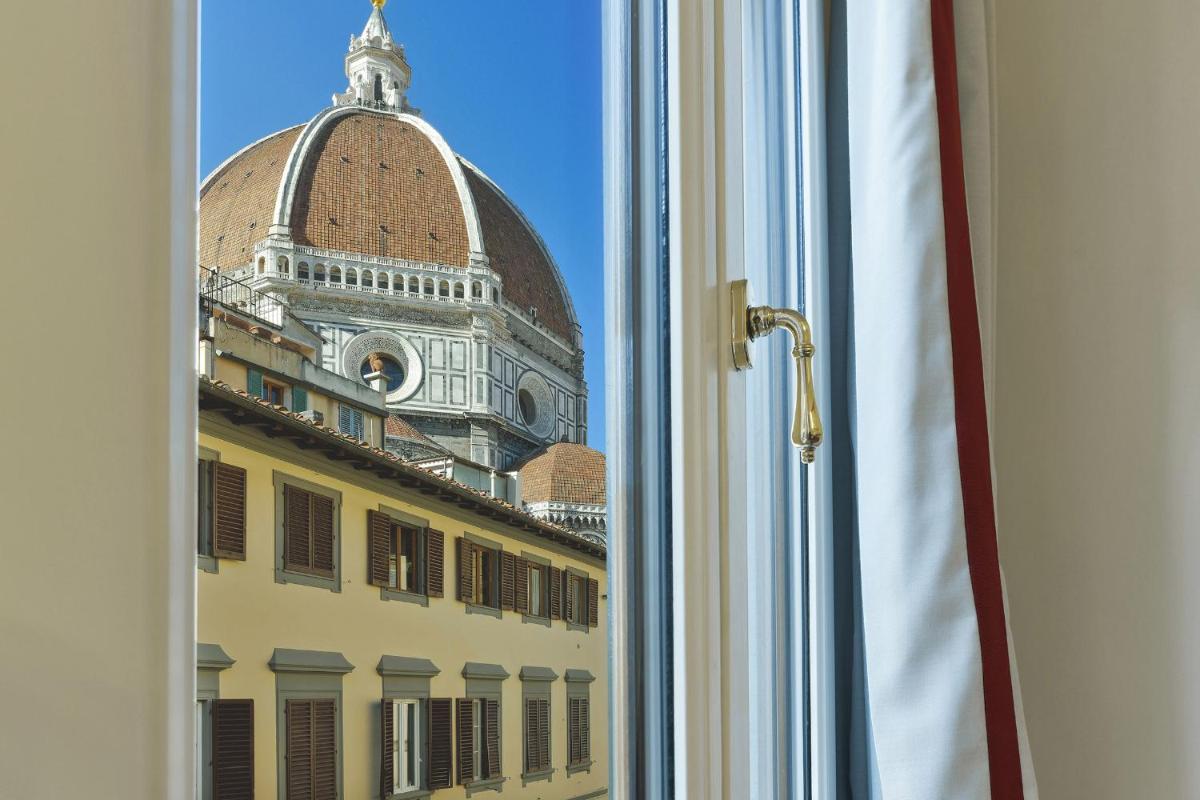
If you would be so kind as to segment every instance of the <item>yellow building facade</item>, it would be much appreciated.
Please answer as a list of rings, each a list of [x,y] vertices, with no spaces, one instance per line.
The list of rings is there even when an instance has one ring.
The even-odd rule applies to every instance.
[[[202,476],[200,538],[212,536],[198,576],[198,724],[202,796],[220,798],[463,798],[484,792],[548,800],[607,796],[606,580],[603,548],[565,529],[534,518],[503,501],[408,464],[383,450],[246,391],[253,367],[217,352],[210,373],[200,375],[200,452]],[[340,401],[310,384],[304,390],[310,407],[333,408]]]

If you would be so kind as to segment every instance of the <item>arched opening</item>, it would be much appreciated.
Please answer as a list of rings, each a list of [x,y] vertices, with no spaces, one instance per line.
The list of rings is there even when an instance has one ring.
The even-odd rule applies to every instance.
[[[360,367],[360,371],[365,383],[365,377],[380,371],[385,377],[388,392],[394,391],[402,385],[404,378],[404,371],[402,366],[395,358],[388,354],[379,352],[374,352],[364,359]]]
[[[286,275],[290,273],[290,267],[288,258],[285,256],[279,256],[277,260],[277,267],[278,271]]]
[[[342,282],[342,275],[341,268],[337,266],[331,266],[329,273],[329,280],[330,284],[335,284],[340,285]]]
[[[410,277],[408,280],[408,292],[415,295],[420,293],[420,280],[416,277]]]
[[[376,74],[374,78],[374,100],[377,102],[383,102],[383,79],[381,74]]]
[[[424,294],[428,296],[433,296],[435,291],[434,281],[431,279],[426,279],[424,282]]]
[[[472,298],[476,300],[481,300],[483,295],[482,284],[477,281],[472,283]]]
[[[465,299],[465,289],[464,285],[460,282],[454,284],[454,299]]]
[[[376,279],[376,285],[378,289],[386,291],[390,286],[389,273],[377,273]]]
[[[492,302],[498,304],[499,304],[500,300],[500,296],[499,289],[493,286],[492,291]]]
[[[358,278],[356,270],[352,268],[347,268],[345,275],[345,284],[348,286],[357,286],[358,282]]]
[[[361,285],[365,288],[373,288],[373,273],[369,270],[364,270],[362,274],[362,280]]]
[[[326,269],[324,264],[317,264],[314,269],[314,282],[323,283],[326,281]]]
[[[449,297],[450,293],[450,286],[449,282],[444,280],[439,283],[438,291],[439,297]]]
[[[298,279],[307,281],[309,278],[309,264],[306,262],[300,262],[298,265],[298,273],[297,275]]]
[[[258,260],[258,271],[260,274],[265,272],[265,257],[260,256]]]

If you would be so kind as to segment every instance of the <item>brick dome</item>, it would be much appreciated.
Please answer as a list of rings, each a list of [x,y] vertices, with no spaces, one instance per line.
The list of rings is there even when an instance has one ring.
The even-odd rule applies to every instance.
[[[536,322],[574,346],[578,326],[564,282],[543,241],[510,199],[480,170],[454,154],[439,133],[418,116],[356,107],[333,107],[322,112],[309,123],[278,132],[238,152],[204,181],[200,194],[200,266],[223,271],[243,268],[252,263],[255,245],[273,235],[288,236],[295,244],[367,256],[397,259],[466,269],[470,263],[487,263],[502,278],[504,297],[526,314],[536,308]]]
[[[522,501],[531,504],[546,502],[576,505],[602,505],[606,503],[605,457],[603,453],[579,443],[561,442],[553,444],[534,454],[517,468],[520,477]]]

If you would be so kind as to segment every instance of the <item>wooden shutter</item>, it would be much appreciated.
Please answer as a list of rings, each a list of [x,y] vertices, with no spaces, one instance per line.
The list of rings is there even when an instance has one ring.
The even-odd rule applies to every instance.
[[[588,625],[592,627],[598,626],[598,581],[595,579],[588,579],[587,584],[587,600],[588,606],[587,613]]]
[[[428,700],[429,716],[428,730],[429,754],[428,789],[449,788],[452,784],[452,762],[453,756],[452,733],[452,704],[449,698],[437,698]]]
[[[426,549],[427,569],[426,588],[428,596],[440,598],[444,596],[444,542],[445,534],[441,531],[429,529],[426,533]]]
[[[457,749],[458,765],[457,776],[459,785],[471,782],[473,778],[473,709],[472,700],[465,698],[457,698],[456,703]]]
[[[285,541],[285,569],[310,570],[312,565],[311,526],[311,501],[312,495],[308,492],[290,485],[285,485],[284,537]]]
[[[393,525],[391,518],[386,514],[368,509],[368,578],[371,585],[386,587],[391,586],[389,563]]]
[[[574,607],[574,598],[572,590],[572,582],[576,578],[570,574],[564,571],[562,577],[563,609],[563,618],[569,622],[576,622],[576,610]]]
[[[590,702],[588,698],[581,698],[578,700],[579,706],[579,737],[580,761],[586,762],[590,760]]]
[[[248,368],[247,373],[247,393],[251,396],[257,398],[262,398],[263,392],[263,376],[260,371],[252,368]]]
[[[539,762],[542,770],[549,770],[551,765],[549,748],[550,736],[549,699],[541,699],[537,701],[538,713],[538,727],[539,737],[538,741],[539,751]]]
[[[391,795],[395,786],[394,763],[394,748],[395,708],[392,700],[386,698],[381,701],[381,738],[382,742],[381,755],[380,796],[381,800],[385,799]]]
[[[286,786],[288,798],[302,798],[312,797],[313,740],[313,700],[287,700],[285,705],[286,769]]]
[[[538,739],[540,732],[538,717],[537,699],[525,699],[525,740],[524,744],[525,772],[532,773],[540,771]]]
[[[499,700],[489,699],[481,702],[482,707],[486,709],[484,717],[484,731],[486,747],[486,765],[487,777],[499,777],[501,772],[500,735]]]
[[[336,727],[336,701],[331,698],[313,700],[314,707],[313,736],[313,800],[337,800],[337,750]]]
[[[514,611],[524,614],[529,614],[529,584],[528,579],[529,563],[526,559],[518,557],[515,559],[514,574]]]
[[[580,762],[580,731],[579,698],[569,698],[568,703],[568,764],[576,764]]]
[[[212,700],[212,770],[213,800],[254,800],[254,727],[253,700]]]
[[[307,391],[301,387],[293,386],[291,390],[292,403],[290,410],[297,413],[303,412],[308,410],[307,395]]]
[[[560,598],[561,586],[561,579],[562,571],[552,566],[548,569],[549,575],[550,613],[551,619],[562,619]]]
[[[213,472],[213,554],[218,557],[241,560],[245,560],[246,518],[246,470],[223,462],[214,462],[212,466]]]
[[[501,561],[500,602],[500,607],[505,610],[514,610],[515,556],[509,552],[500,552]]]
[[[473,545],[463,537],[457,537],[457,551],[459,579],[458,584],[458,599],[463,602],[472,603],[474,599],[474,586],[473,582],[474,574],[472,568],[472,559]]]
[[[334,503],[332,499],[324,495],[313,493],[312,498],[312,537],[313,571],[331,577],[334,572]]]

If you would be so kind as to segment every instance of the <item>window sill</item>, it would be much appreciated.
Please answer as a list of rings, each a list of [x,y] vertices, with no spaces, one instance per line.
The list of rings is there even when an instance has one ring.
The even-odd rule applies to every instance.
[[[216,557],[209,555],[205,555],[197,554],[197,568],[202,571],[214,574],[219,573],[219,563]]]
[[[522,614],[522,622],[528,624],[537,624],[548,628],[551,627],[551,620],[547,617],[543,617],[527,614]]]
[[[581,762],[577,764],[568,764],[566,767],[566,774],[569,776],[581,772],[590,772],[593,762],[589,760],[585,762]]]
[[[417,789],[388,795],[387,800],[423,800],[432,796],[433,791],[428,789]]]
[[[502,616],[501,609],[468,603],[466,606],[466,614],[478,614],[493,617],[499,620]]]
[[[522,783],[523,787],[531,783],[542,781],[550,781],[556,769],[552,768],[551,769],[530,773],[525,773],[521,775]]]
[[[386,600],[404,602],[422,606],[428,607],[429,603],[429,598],[425,595],[403,590],[385,588],[381,588],[381,599]]]
[[[282,584],[296,584],[321,588],[336,593],[341,591],[340,581],[337,576],[329,577],[285,570],[276,568],[276,582]]]
[[[581,624],[568,621],[567,623],[567,630],[576,631],[584,633],[588,633],[590,630],[589,626],[585,624]]]
[[[466,796],[469,797],[478,792],[491,791],[502,792],[504,783],[507,778],[501,777],[494,778],[482,779],[465,784]]]

